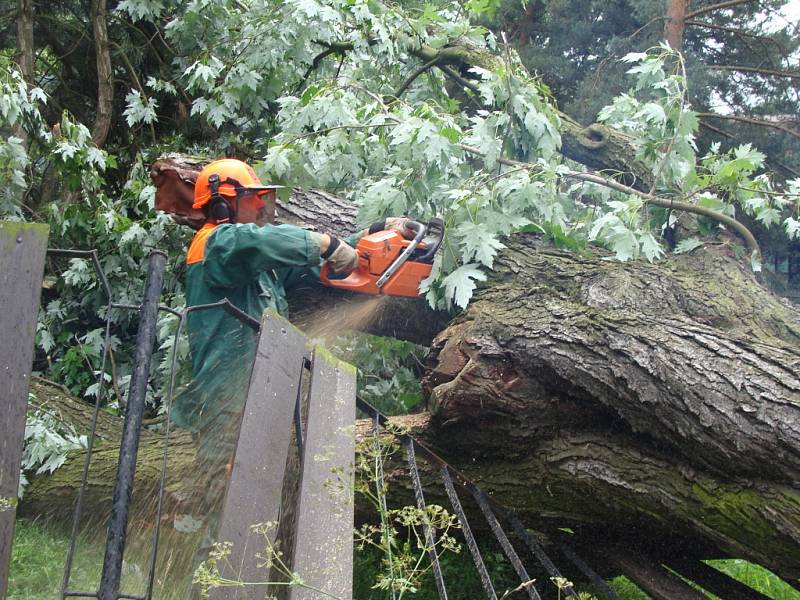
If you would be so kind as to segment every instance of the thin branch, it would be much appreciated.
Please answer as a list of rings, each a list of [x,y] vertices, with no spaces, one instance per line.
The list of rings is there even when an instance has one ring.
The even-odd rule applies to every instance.
[[[407,88],[421,75],[436,64],[439,60],[439,57],[435,57],[417,69],[404,81],[400,87],[394,94],[394,98],[400,98]]]
[[[770,128],[778,130],[800,139],[800,132],[796,131],[777,123],[766,120],[749,117],[734,115],[725,115],[714,113],[697,113],[698,118],[713,118],[722,119],[745,123],[757,126]]]
[[[396,126],[398,123],[381,123],[379,124],[352,124],[336,126],[319,130],[310,131],[299,135],[286,142],[281,143],[280,145],[285,146],[289,145],[301,139],[318,135],[322,135],[340,129],[366,129],[383,127]]]
[[[694,11],[691,11],[685,15],[686,20],[691,19],[704,14],[715,11],[733,7],[738,5],[750,3],[759,0],[728,0],[726,1],[700,8]]]
[[[110,42],[118,51],[134,84],[140,93],[144,101],[149,102],[148,96],[139,78],[124,49],[112,40]],[[149,124],[150,133],[154,144],[157,144],[157,138],[153,122],[151,121]]]
[[[708,129],[711,131],[728,139],[735,140],[735,136],[723,130],[709,124],[704,121],[700,121],[700,126]]]
[[[451,67],[447,65],[437,65],[446,75],[457,82],[464,87],[468,88],[476,94],[480,96],[480,91],[477,85],[476,85],[464,78],[459,74]]]
[[[691,26],[695,26],[734,34],[740,36],[753,38],[765,42],[770,42],[776,46],[783,56],[787,56],[788,52],[777,40],[769,36],[764,36],[749,32],[745,30],[723,26],[703,21],[693,20],[687,20],[684,25]]]
[[[329,47],[314,58],[311,65],[307,69],[295,90],[299,91],[303,86],[313,71],[317,69],[320,63],[328,56],[339,53],[341,52],[335,48]]]
[[[800,177],[800,171],[797,170],[777,160],[768,158],[766,165],[772,170],[781,170],[795,177]],[[721,129],[711,125],[705,121],[701,121],[700,126],[718,134],[730,140],[737,141],[737,137]]]
[[[796,72],[784,71],[737,65],[705,65],[705,69],[741,72],[745,72],[771,76],[791,78],[794,79],[800,79],[800,73]]]
[[[570,171],[559,174],[563,177],[593,183],[628,194],[636,195],[644,200],[649,204],[669,209],[674,209],[701,215],[715,220],[735,230],[744,241],[752,254],[760,255],[758,243],[750,231],[742,224],[729,216],[710,209],[670,199],[660,198],[595,174]],[[533,172],[540,172],[542,168],[538,165],[499,157],[498,161],[508,166],[521,167]],[[484,156],[478,148],[461,144],[460,147],[467,152],[480,156]]]

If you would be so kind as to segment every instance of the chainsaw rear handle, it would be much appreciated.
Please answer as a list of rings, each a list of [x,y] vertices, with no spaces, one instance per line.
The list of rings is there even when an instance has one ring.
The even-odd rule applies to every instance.
[[[415,258],[415,262],[428,263],[432,263],[434,256],[444,239],[444,223],[442,219],[438,218],[432,218],[427,225],[427,233],[433,233],[435,236],[435,241],[431,243],[426,242],[426,249],[424,253]],[[419,223],[413,222],[419,225]]]

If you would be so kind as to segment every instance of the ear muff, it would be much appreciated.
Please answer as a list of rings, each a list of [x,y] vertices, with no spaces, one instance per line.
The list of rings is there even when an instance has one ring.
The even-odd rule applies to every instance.
[[[209,206],[209,214],[212,219],[218,222],[232,222],[233,218],[232,211],[226,200],[220,197],[216,199],[211,199]]]
[[[212,219],[218,222],[234,222],[235,214],[232,208],[226,199],[219,193],[220,179],[219,174],[211,174],[208,180],[210,194],[209,207],[209,214]]]

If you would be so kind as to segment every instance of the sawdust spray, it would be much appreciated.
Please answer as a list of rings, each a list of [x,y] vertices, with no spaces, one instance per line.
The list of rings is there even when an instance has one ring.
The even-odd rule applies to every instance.
[[[311,339],[321,341],[329,340],[339,334],[349,330],[363,330],[376,323],[381,317],[386,306],[386,296],[372,296],[370,297],[359,297],[350,301],[341,301],[330,307],[315,312],[307,318],[297,324],[306,334]]]

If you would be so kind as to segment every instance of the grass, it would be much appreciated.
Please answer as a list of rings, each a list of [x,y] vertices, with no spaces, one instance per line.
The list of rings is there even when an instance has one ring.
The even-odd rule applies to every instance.
[[[726,559],[724,560],[710,560],[705,562],[733,578],[751,587],[775,600],[800,600],[800,593],[773,573],[760,566],[741,559]]]
[[[9,573],[9,582],[7,600],[51,600],[59,597],[68,545],[69,532],[62,527],[50,523],[17,519]],[[154,587],[154,598],[161,600],[183,600],[188,580],[182,563],[191,558],[195,543],[178,545],[166,534],[159,552],[160,563]],[[100,528],[94,535],[82,534],[76,545],[69,587],[72,591],[96,591],[99,584],[104,551],[105,528]],[[130,541],[130,553],[135,559],[124,562],[121,587],[126,593],[143,594],[146,589],[149,539],[140,541],[135,534]]]
[[[58,597],[68,542],[68,532],[56,525],[19,519],[16,524],[10,568],[8,600],[49,600]],[[709,565],[750,586],[774,600],[800,600],[800,593],[769,571],[759,566],[741,559],[707,560]],[[442,561],[443,574],[450,600],[473,600],[483,597],[482,588],[468,551],[464,548],[460,554],[448,554]],[[83,536],[79,541],[73,565],[70,589],[92,591],[98,586],[103,555],[104,540]],[[386,591],[372,589],[375,574],[380,569],[381,557],[376,551],[360,551],[356,548],[354,568],[354,597],[358,600],[385,600],[389,597]],[[488,550],[482,553],[493,583],[499,595],[516,587],[518,579],[502,553]],[[160,600],[184,598],[184,580],[172,581],[169,574],[158,573],[154,598]],[[144,593],[146,572],[137,563],[126,563],[123,568],[123,586],[126,592]],[[649,596],[624,577],[616,577],[610,583],[622,600],[649,600]],[[409,600],[437,600],[438,596],[432,576],[424,578],[417,593],[404,595]],[[181,560],[173,550],[165,548],[161,568],[168,568]],[[542,581],[536,585],[545,599],[557,597],[554,586]],[[509,595],[510,600],[526,597],[520,592]],[[167,536],[165,546],[177,548]],[[579,591],[592,591],[587,587],[578,587]]]
[[[9,576],[9,587],[8,600],[27,600],[50,599],[58,597],[64,570],[68,541],[68,533],[58,528],[42,523],[18,519],[16,522]],[[72,571],[71,588],[81,590],[91,590],[99,579],[99,566],[102,562],[103,554],[101,545],[90,545],[83,550],[76,553]]]

